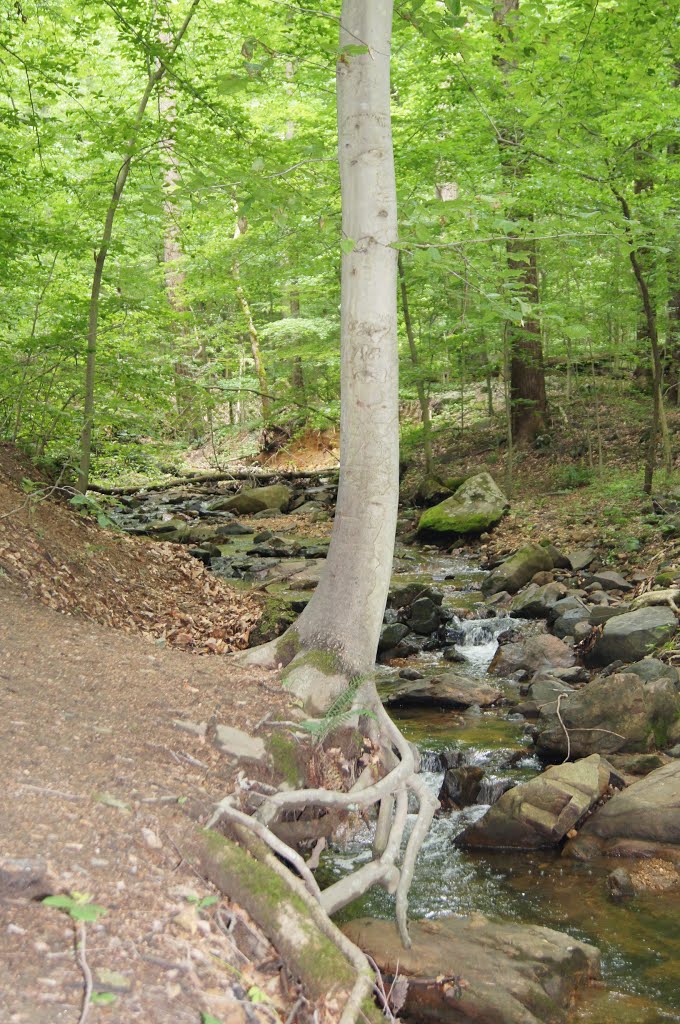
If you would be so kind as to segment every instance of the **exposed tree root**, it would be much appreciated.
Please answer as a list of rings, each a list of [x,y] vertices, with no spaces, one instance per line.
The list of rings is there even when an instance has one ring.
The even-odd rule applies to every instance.
[[[408,894],[412,882],[415,863],[438,803],[417,775],[418,767],[413,750],[385,711],[372,682],[356,688],[342,717],[344,725],[349,714],[355,722],[364,722],[364,731],[381,748],[384,775],[377,779],[366,768],[349,791],[310,788],[267,794],[252,818],[235,810],[229,797],[218,805],[210,824],[214,824],[223,816],[253,831],[297,871],[325,914],[333,914],[377,884],[396,895],[396,915],[400,936],[405,947],[411,945],[408,930]],[[366,809],[379,804],[372,861],[322,891],[310,882],[311,871],[297,853],[273,834],[272,829],[286,813],[312,807],[352,812]],[[310,711],[326,711],[349,686],[349,674],[334,654],[301,649],[297,633],[291,631],[277,640],[247,653],[244,659],[251,663],[275,667],[288,666],[283,676],[284,685],[292,690]],[[401,853],[407,818],[409,792],[418,800],[418,813],[402,858]],[[329,733],[333,731],[334,717],[328,717]]]
[[[203,872],[217,888],[240,903],[268,936],[294,973],[298,975],[312,999],[343,1000],[338,1024],[377,1024],[381,1016],[370,1000],[374,984],[374,975],[365,956],[333,923],[302,882],[290,873],[250,829],[237,824],[234,829],[239,842],[248,852],[216,833],[205,832],[196,837],[187,851],[188,856],[197,857]]]

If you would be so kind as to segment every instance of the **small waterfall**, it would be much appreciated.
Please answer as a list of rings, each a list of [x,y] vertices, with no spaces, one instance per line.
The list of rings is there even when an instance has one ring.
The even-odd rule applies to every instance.
[[[498,645],[498,637],[510,629],[515,630],[523,624],[521,620],[502,614],[492,618],[462,619],[455,615],[447,626],[446,635],[447,642],[454,645],[477,674],[483,674],[495,655]]]

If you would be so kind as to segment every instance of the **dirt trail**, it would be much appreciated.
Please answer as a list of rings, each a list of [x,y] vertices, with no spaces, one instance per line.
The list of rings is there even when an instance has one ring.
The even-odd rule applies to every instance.
[[[88,924],[88,958],[97,987],[116,995],[110,1006],[93,1006],[88,1021],[197,1024],[208,1010],[223,1023],[274,1019],[271,1012],[251,1005],[245,993],[254,982],[282,1005],[279,972],[258,972],[238,954],[219,926],[217,905],[196,912],[195,901],[211,892],[177,853],[184,833],[207,815],[213,801],[233,788],[235,765],[206,741],[174,726],[172,719],[213,720],[252,731],[268,709],[285,710],[286,701],[270,679],[252,670],[240,670],[223,657],[198,657],[54,611],[26,598],[16,585],[0,580],[0,746],[3,768],[0,810],[3,855],[48,858],[58,891],[86,893],[108,913],[95,924]],[[84,982],[74,956],[72,926],[63,912],[17,898],[0,903],[0,1019],[8,1024],[78,1022]],[[260,948],[255,960],[277,959],[271,948],[266,956]]]

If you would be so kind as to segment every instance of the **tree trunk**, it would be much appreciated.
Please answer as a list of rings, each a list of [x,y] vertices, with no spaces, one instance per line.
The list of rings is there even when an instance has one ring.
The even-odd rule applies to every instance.
[[[411,749],[384,710],[371,677],[391,575],[398,501],[397,256],[397,214],[391,130],[389,62],[393,0],[343,0],[337,80],[339,147],[343,238],[354,240],[353,250],[342,254],[341,343],[341,454],[339,490],[331,541],[323,576],[306,609],[283,637],[245,655],[246,662],[285,668],[283,682],[313,714],[325,715],[330,731],[339,726],[334,710],[353,711],[355,722],[365,708],[374,716],[357,720],[382,750],[383,777],[364,788],[345,792],[322,789],[279,793],[269,797],[258,811],[260,823],[269,824],[287,810],[313,805],[325,807],[367,807],[380,802],[373,860],[319,894],[320,904],[330,915],[377,883],[396,893],[396,917],[404,945],[410,945],[407,927],[407,900],[416,858],[438,803],[417,776]],[[420,807],[398,868],[408,806],[408,791],[416,795]],[[354,53],[358,40],[369,48],[369,53]]]
[[[305,425],[308,420],[308,413],[303,360],[300,355],[293,356],[291,371],[291,387],[294,397],[294,401],[298,404],[300,418]],[[291,318],[300,318],[300,299],[298,290],[292,290],[289,296],[290,314]]]
[[[261,404],[262,414],[265,425],[269,422],[271,414],[271,402],[266,371],[262,360],[258,334],[247,297],[241,282],[239,261],[234,261],[232,268],[232,273],[236,286],[236,292],[242,312],[247,324],[251,351],[261,394]]]
[[[295,627],[301,646],[332,651],[350,678],[373,669],[390,579],[398,503],[398,452],[399,446],[396,278],[397,268],[397,210],[390,119],[389,60],[392,0],[344,0],[340,48],[355,46],[357,38],[371,47],[371,54],[340,57],[337,78],[340,175],[343,201],[342,237],[356,240],[354,249],[342,254],[341,315],[341,393],[340,484],[330,547],[323,578]],[[302,693],[320,710],[326,711],[330,694]]]
[[[529,314],[509,323],[507,337],[510,347],[510,393],[513,439],[515,443],[528,444],[546,428],[547,410],[541,329],[537,313],[539,296],[536,241],[530,238],[523,238],[520,230],[515,234],[510,231],[506,245],[508,268],[516,277],[515,295],[532,308]],[[498,141],[502,172],[510,190],[527,175],[527,166],[522,157],[523,131],[514,125],[501,125]],[[502,29],[512,31],[519,7],[519,0],[501,0],[494,5],[494,20]],[[515,65],[502,54],[503,43],[500,39],[500,51],[495,61],[501,69],[507,91],[511,89],[511,80]],[[530,212],[516,209],[507,213],[508,218],[517,221],[519,227],[530,224],[533,218]]]
[[[629,205],[624,195],[611,186],[613,194],[619,203],[623,212],[625,232],[629,245],[629,258],[641,297],[645,320],[645,331],[648,337],[651,349],[653,401],[652,419],[645,462],[643,490],[647,495],[651,493],[656,463],[656,450],[660,432],[662,441],[664,470],[670,474],[673,460],[671,443],[663,400],[663,368],[657,328],[656,315],[647,280],[643,270],[638,248],[631,227],[632,217]]]
[[[159,99],[159,112],[166,125],[167,134],[160,144],[163,175],[164,199],[163,203],[164,223],[163,256],[165,286],[169,304],[178,321],[173,327],[173,334],[179,343],[175,349],[175,397],[180,431],[196,441],[201,435],[203,425],[200,413],[195,407],[196,394],[192,385],[190,368],[184,361],[184,343],[186,332],[183,320],[186,309],[183,298],[185,274],[181,266],[182,253],[179,224],[179,211],[175,194],[179,181],[179,170],[173,134],[176,115],[176,103],[173,89],[166,87]],[[161,42],[168,46],[171,40],[167,33],[162,33]]]
[[[520,273],[519,284],[520,296],[533,307],[531,315],[521,321],[508,324],[511,356],[510,391],[513,438],[516,443],[529,443],[546,428],[547,405],[540,324],[535,311],[539,301],[536,243],[529,239],[509,238],[506,244],[509,269]]]
[[[676,407],[680,406],[680,287],[676,282],[671,291],[668,303],[668,317],[667,370],[668,387],[666,392],[669,403]]]
[[[83,425],[80,444],[80,459],[78,481],[78,488],[82,493],[88,489],[94,420],[96,363],[100,298],[104,268],[111,241],[115,216],[129,173],[138,138],[148,103],[155,87],[165,74],[166,68],[165,60],[161,60],[154,71],[150,71],[144,92],[140,100],[131,132],[125,148],[125,156],[117,175],[107,210],[100,245],[96,254],[89,306]],[[188,27],[200,0],[193,0],[186,16],[167,52],[167,59],[173,58]]]
[[[398,270],[402,303],[402,310],[411,360],[416,375],[416,389],[421,415],[423,430],[423,447],[425,462],[425,473],[429,477],[434,475],[434,468],[431,445],[431,424],[429,404],[423,380],[420,376],[420,361],[415,339],[409,305],[406,279],[401,251],[398,255]]]

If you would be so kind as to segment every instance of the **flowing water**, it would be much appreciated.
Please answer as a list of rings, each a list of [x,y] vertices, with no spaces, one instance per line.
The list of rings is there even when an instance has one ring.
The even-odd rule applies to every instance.
[[[412,917],[434,917],[478,911],[498,918],[555,927],[601,948],[605,989],[587,993],[574,1013],[576,1019],[593,1024],[651,1024],[680,1020],[680,895],[654,894],[615,904],[607,895],[606,876],[614,865],[586,864],[564,860],[554,851],[479,853],[459,850],[452,845],[453,838],[488,809],[482,804],[436,816],[419,859],[410,899]],[[504,708],[484,712],[472,709],[465,712],[417,708],[389,709],[405,736],[421,748],[426,782],[436,794],[443,778],[437,752],[454,749],[463,751],[465,763],[482,766],[491,785],[510,779],[520,783],[541,771],[540,761],[528,752],[513,760],[511,753],[526,750],[525,721]],[[482,600],[478,590],[483,575],[462,558],[427,557],[420,564],[397,562],[400,571],[394,582],[400,585],[415,579],[436,584],[445,592],[445,606],[471,609]],[[508,618],[453,619],[450,632],[467,663],[459,666],[466,674],[483,677],[497,647],[497,635],[509,627]],[[326,856],[323,883],[333,881],[370,859],[371,831],[367,828]],[[343,920],[358,916],[393,917],[395,899],[377,887],[343,911]],[[431,653],[418,656],[419,667],[432,667],[442,655]],[[380,673],[387,678],[397,670],[385,669]]]
[[[657,1024],[680,1020],[680,894],[643,896],[618,904],[607,898],[606,877],[613,865],[571,863],[552,851],[481,853],[457,850],[451,843],[456,834],[487,809],[482,804],[436,817],[418,862],[411,898],[412,917],[432,917],[477,911],[500,918],[556,927],[601,947],[606,988],[589,993],[574,1014],[586,1024]],[[464,713],[422,708],[390,709],[404,734],[421,749],[426,781],[436,793],[443,777],[437,752],[454,749],[464,752],[465,763],[484,766],[491,791],[508,779],[520,782],[534,776],[542,767],[527,749],[524,720],[504,708],[493,711],[470,710]],[[511,625],[506,617],[467,619],[464,614],[482,603],[479,589],[484,573],[463,556],[444,556],[424,550],[415,556],[411,548],[398,551],[395,563],[395,586],[413,582],[434,583],[445,592],[445,605],[459,612],[449,624],[450,638],[465,659],[462,671],[483,678],[497,646],[497,636]],[[322,869],[327,884],[370,858],[371,835],[368,829],[326,856]],[[344,918],[367,915],[393,917],[393,897],[376,888],[344,911]],[[147,520],[182,512],[183,496],[172,500],[166,495],[165,503],[145,514]],[[233,537],[222,549],[225,556],[244,556],[253,543],[252,538]],[[437,652],[427,652],[410,661],[422,668],[449,667]],[[139,512],[133,507],[119,509],[121,524],[135,525]],[[249,578],[259,579],[269,574],[266,561],[256,566]],[[199,496],[200,515],[205,514],[205,496]],[[512,692],[513,682],[500,680],[500,684]],[[386,682],[397,670],[383,669]]]

